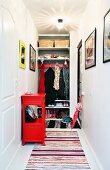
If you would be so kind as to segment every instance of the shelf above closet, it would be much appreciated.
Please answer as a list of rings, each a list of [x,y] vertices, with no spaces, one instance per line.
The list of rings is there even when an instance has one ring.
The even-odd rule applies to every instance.
[[[51,62],[56,61],[66,61],[64,60],[69,61],[69,58],[64,57],[66,58],[61,57],[63,58],[53,58],[47,59],[49,58],[44,58],[43,61],[53,61]],[[38,61],[41,61],[43,59],[38,59]]]
[[[50,37],[61,37],[59,38],[64,37],[69,37],[71,35],[67,34],[39,34],[39,37],[47,37],[45,38]]]
[[[69,50],[71,48],[69,47],[40,47],[36,48],[40,51],[40,50],[44,51],[48,50],[47,51],[57,50],[55,51],[62,50]]]

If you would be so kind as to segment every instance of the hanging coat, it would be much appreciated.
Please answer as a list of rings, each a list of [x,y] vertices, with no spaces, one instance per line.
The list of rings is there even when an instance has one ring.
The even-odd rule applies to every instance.
[[[64,90],[65,86],[63,76],[63,69],[61,69],[60,74],[59,85],[59,89],[60,90],[56,91],[57,95],[57,99],[62,100],[66,99],[65,98],[64,94]]]
[[[45,78],[44,65],[43,66],[42,64],[40,73],[39,86],[39,93],[45,93]]]
[[[53,86],[54,86],[54,81],[55,77],[54,72],[52,68],[49,68],[45,73],[45,86],[46,100],[46,105],[53,104],[54,104],[54,100],[56,99],[56,94],[55,90]]]
[[[64,64],[63,71],[63,77],[65,86],[64,89],[64,95],[66,99],[69,99],[69,71]]]

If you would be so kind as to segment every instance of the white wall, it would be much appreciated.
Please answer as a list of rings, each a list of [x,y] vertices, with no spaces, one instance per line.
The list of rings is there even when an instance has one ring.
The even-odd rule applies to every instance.
[[[70,34],[70,115],[73,119],[73,117],[75,110],[77,102],[77,47],[79,42],[78,41],[78,35],[77,31],[71,31]]]
[[[110,168],[110,161],[109,157],[110,149],[110,135],[109,131],[110,127],[110,111],[109,107],[110,93],[110,62],[103,64],[103,28],[104,16],[109,9],[110,7],[110,0],[90,0],[88,4],[87,8],[82,18],[79,30],[79,42],[82,38],[82,45],[83,67],[83,72],[82,83],[83,81],[82,87],[83,91],[85,94],[85,96],[83,96],[83,109],[84,115],[83,128],[89,142],[97,158],[101,165],[104,170],[109,170]],[[96,66],[89,69],[85,70],[85,52],[84,45],[85,41],[89,35],[94,29],[96,27],[97,31],[96,46]]]
[[[5,170],[12,159],[18,148],[21,142],[21,95],[28,91],[35,92],[37,92],[37,69],[36,72],[32,72],[29,68],[29,44],[31,44],[36,50],[37,35],[35,26],[31,17],[29,13],[25,7],[22,1],[23,0],[3,0],[1,1],[0,2],[0,50],[0,81],[1,79],[0,88],[0,170]],[[19,40],[23,40],[26,45],[26,69],[23,69],[19,68]]]

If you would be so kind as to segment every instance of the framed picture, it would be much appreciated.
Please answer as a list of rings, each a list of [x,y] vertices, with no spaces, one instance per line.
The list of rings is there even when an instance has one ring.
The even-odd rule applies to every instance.
[[[26,67],[26,47],[25,43],[21,40],[19,42],[19,67],[25,69]]]
[[[104,17],[104,24],[103,39],[103,63],[110,61],[110,8],[109,10]]]
[[[36,69],[36,52],[34,48],[33,48],[31,44],[30,45],[30,70],[35,71]]]
[[[96,66],[96,27],[95,29],[89,36],[86,40],[85,43],[85,69],[92,68],[90,67]]]

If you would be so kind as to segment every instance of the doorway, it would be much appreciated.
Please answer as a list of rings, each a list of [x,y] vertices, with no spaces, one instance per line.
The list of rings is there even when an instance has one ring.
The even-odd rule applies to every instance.
[[[80,102],[80,98],[82,94],[82,40],[81,40],[78,45],[77,47],[78,49],[78,53],[77,68],[77,102],[79,103]],[[82,126],[82,111],[80,111],[78,117],[78,121],[79,119],[80,126]]]

